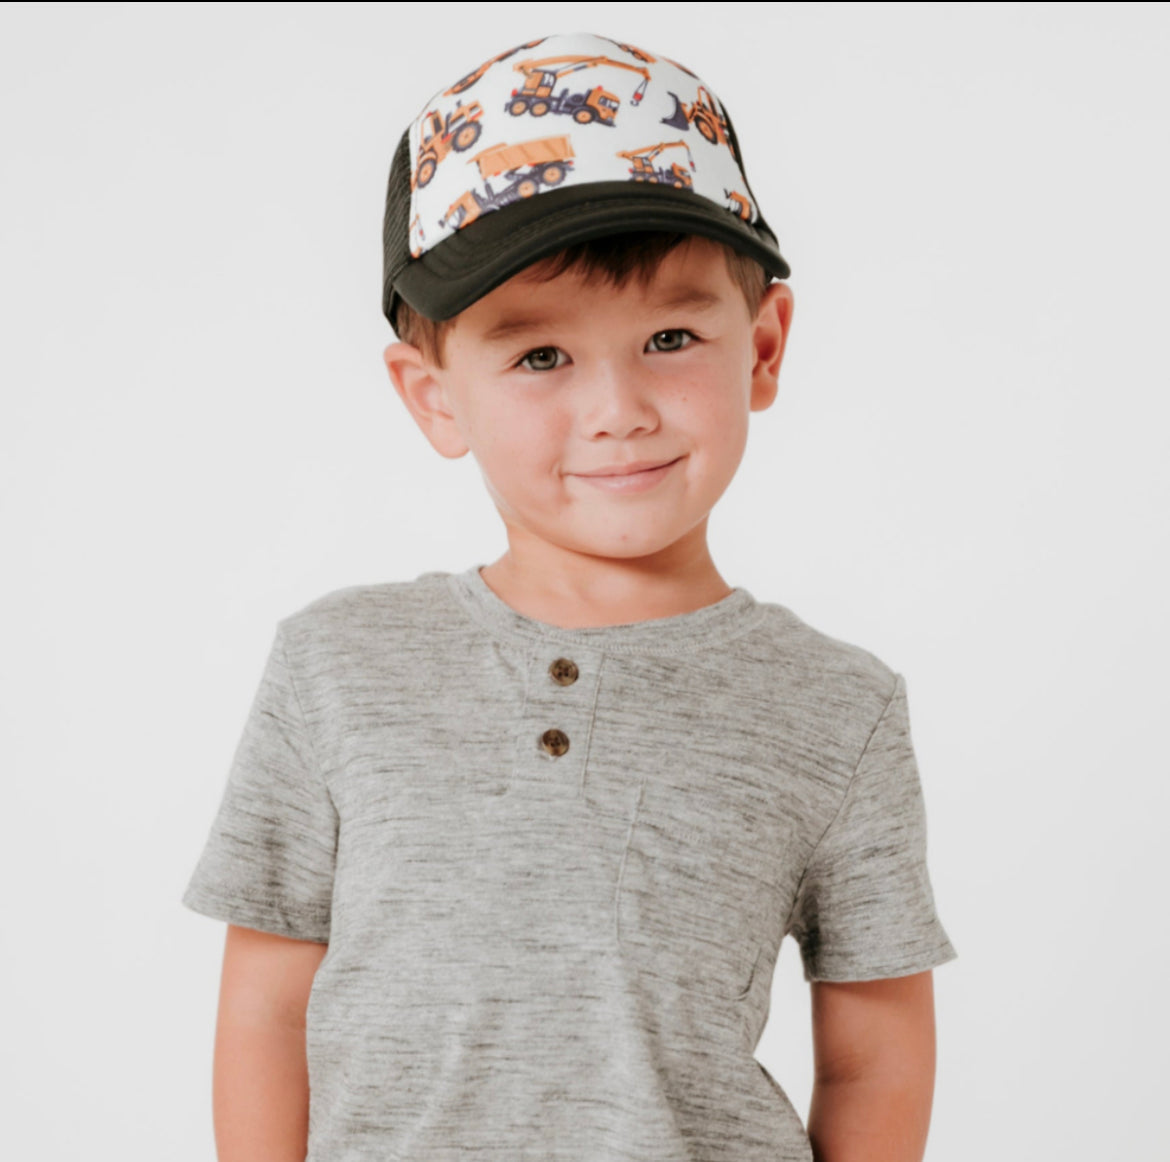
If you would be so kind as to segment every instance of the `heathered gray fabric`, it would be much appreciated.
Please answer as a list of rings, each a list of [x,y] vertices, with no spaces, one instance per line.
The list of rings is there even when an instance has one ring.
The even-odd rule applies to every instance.
[[[281,620],[209,837],[181,903],[226,922],[330,945],[313,982],[307,1015],[310,1116],[308,1162],[570,1162],[812,1162],[800,1116],[754,1053],[767,1018],[774,967],[784,934],[797,940],[806,980],[861,980],[923,972],[957,956],[937,916],[927,870],[925,809],[909,729],[905,680],[869,652],[814,630],[781,604],[758,602],[745,588],[693,613],[617,626],[564,630],[517,613],[489,588],[476,567],[336,590]],[[567,734],[569,750],[554,758],[539,743],[550,727]],[[578,679],[561,686],[549,671],[560,658],[576,663]]]

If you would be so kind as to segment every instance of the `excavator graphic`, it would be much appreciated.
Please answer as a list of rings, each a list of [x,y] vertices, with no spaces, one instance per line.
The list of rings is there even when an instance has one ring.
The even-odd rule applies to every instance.
[[[426,186],[433,177],[438,164],[453,150],[461,152],[471,147],[478,139],[482,131],[480,120],[484,111],[477,101],[467,105],[460,104],[443,118],[436,110],[428,111],[422,123],[420,144],[414,172],[412,176],[412,188]]]
[[[484,180],[483,193],[475,189],[465,192],[450,206],[439,224],[459,229],[475,220],[485,212],[498,209],[538,193],[541,188],[560,185],[572,167],[574,154],[569,136],[553,136],[512,145],[501,144],[482,151],[473,157]],[[493,190],[489,179],[504,176],[505,186]]]
[[[678,147],[685,149],[691,170],[696,168],[687,143],[680,141],[665,142],[635,150],[621,151],[616,155],[628,159],[632,162],[630,168],[631,180],[671,185],[677,188],[693,188],[693,179],[685,167],[675,162],[668,168],[664,166],[655,167],[654,162],[657,157],[666,150]]]
[[[534,48],[547,38],[541,38],[517,46],[485,62],[471,73],[461,79],[444,92],[444,95],[449,96],[460,94],[478,82],[491,66],[512,56],[517,52]]]
[[[571,116],[576,123],[583,125],[594,122],[612,126],[619,107],[618,97],[599,86],[584,93],[570,93],[566,87],[554,95],[553,91],[560,78],[577,71],[605,65],[638,73],[643,79],[630,100],[635,105],[640,103],[650,79],[650,72],[643,67],[601,56],[562,56],[517,62],[512,68],[524,74],[524,85],[519,89],[515,89],[505,105],[506,110],[515,117],[527,113],[539,117],[551,113]]]
[[[731,149],[728,124],[708,90],[699,85],[695,102],[688,106],[673,91],[669,94],[675,100],[675,108],[671,116],[662,119],[663,123],[685,131],[693,123],[704,138],[713,144],[727,145]]]

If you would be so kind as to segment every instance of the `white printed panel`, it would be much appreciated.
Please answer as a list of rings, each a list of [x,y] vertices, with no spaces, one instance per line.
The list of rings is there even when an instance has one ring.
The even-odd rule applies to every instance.
[[[550,37],[517,46],[492,59],[432,97],[408,130],[412,165],[410,244],[414,258],[482,215],[556,188],[601,181],[653,182],[689,190],[750,222],[758,217],[728,138],[724,107],[699,78],[681,66],[632,46],[589,34]]]

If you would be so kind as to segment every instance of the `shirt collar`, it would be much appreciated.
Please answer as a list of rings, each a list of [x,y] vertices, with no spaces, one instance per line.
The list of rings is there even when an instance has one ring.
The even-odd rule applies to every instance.
[[[616,653],[667,654],[687,652],[718,645],[748,632],[759,624],[767,610],[746,588],[738,587],[719,601],[687,613],[609,626],[564,628],[527,616],[512,608],[490,588],[479,572],[484,564],[475,564],[462,572],[441,574],[454,598],[471,617],[499,637],[532,644],[553,642],[598,649]]]

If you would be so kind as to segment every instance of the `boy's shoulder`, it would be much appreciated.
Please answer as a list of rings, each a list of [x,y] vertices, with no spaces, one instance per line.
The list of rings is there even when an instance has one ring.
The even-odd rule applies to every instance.
[[[899,672],[871,650],[810,623],[786,605],[776,601],[758,601],[761,617],[754,630],[740,639],[741,669],[735,676],[738,701],[754,705],[754,712],[745,708],[743,712],[756,720],[762,715],[769,725],[762,731],[807,747],[810,753],[821,753],[826,746],[839,747],[842,755],[858,754],[904,683]]]
[[[895,670],[871,650],[810,624],[786,605],[772,601],[760,601],[760,605],[765,612],[761,620],[761,638],[775,653],[775,661],[790,668],[804,680],[820,678],[847,677],[886,692],[887,696],[897,675]]]
[[[423,573],[414,578],[348,585],[330,590],[294,609],[278,619],[277,630],[290,652],[319,655],[323,653],[352,655],[375,643],[383,651],[387,645],[410,643],[413,639],[429,639],[434,646],[436,630],[444,626],[454,626],[456,622],[447,584],[450,573],[436,570]]]
[[[393,619],[414,615],[445,599],[445,581],[451,574],[436,570],[425,572],[414,578],[354,584],[330,590],[294,609],[279,619],[279,624],[288,631],[313,630],[318,632],[343,631],[363,623],[366,618]]]

